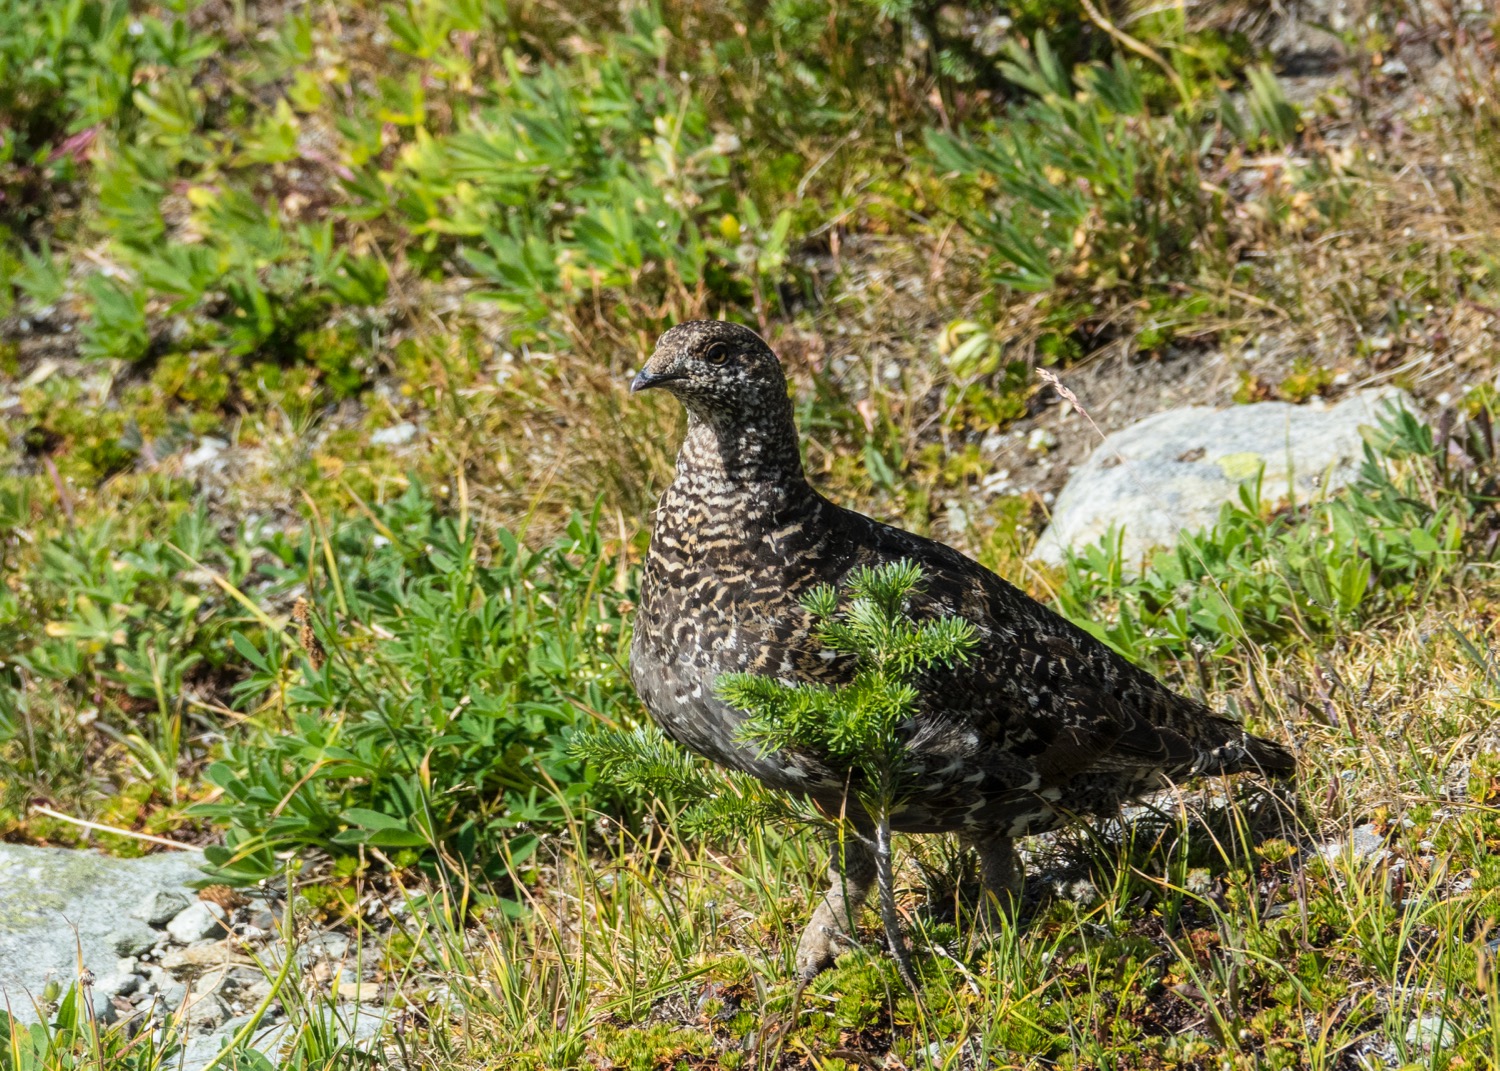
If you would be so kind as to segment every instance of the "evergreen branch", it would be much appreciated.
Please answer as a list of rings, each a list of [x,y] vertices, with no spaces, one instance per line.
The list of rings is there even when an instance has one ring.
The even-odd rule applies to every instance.
[[[733,771],[721,771],[672,742],[653,725],[626,731],[601,731],[578,735],[569,745],[569,753],[594,767],[603,779],[628,792],[644,796],[680,810],[679,825],[686,834],[720,842],[740,840],[770,822],[806,823],[816,818],[784,795],[771,792],[753,777]]]
[[[740,734],[766,754],[809,754],[844,779],[875,827],[877,872],[882,917],[890,946],[908,986],[916,985],[894,904],[890,835],[890,815],[908,787],[902,783],[908,759],[901,730],[916,711],[919,695],[909,678],[933,665],[963,663],[978,642],[978,631],[967,621],[953,616],[918,622],[907,613],[911,595],[920,589],[921,570],[914,562],[902,561],[875,568],[863,567],[852,571],[844,585],[851,602],[841,611],[839,592],[828,586],[817,587],[801,601],[816,623],[817,635],[828,650],[855,656],[858,667],[852,679],[838,686],[786,682],[767,676],[731,674],[718,678],[715,691],[723,701],[747,714]],[[755,803],[724,806],[717,801],[693,809],[692,820],[707,830],[729,832],[754,811]]]
[[[579,734],[569,744],[568,753],[598,770],[601,778],[633,793],[661,797],[679,804],[714,795],[721,788],[721,779],[696,758],[670,741],[655,726],[645,726],[626,731],[598,731]]]

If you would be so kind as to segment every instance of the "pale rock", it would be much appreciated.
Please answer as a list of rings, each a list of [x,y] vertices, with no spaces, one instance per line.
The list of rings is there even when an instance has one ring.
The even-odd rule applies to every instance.
[[[200,971],[231,966],[254,965],[253,960],[221,942],[202,942],[188,947],[169,950],[162,958],[161,965],[169,971],[195,970]]]
[[[352,984],[345,982],[339,985],[337,991],[338,1000],[362,1003],[379,1003],[382,995],[382,986],[372,982],[357,982]]]
[[[192,900],[181,891],[174,889],[159,889],[149,892],[145,898],[131,913],[133,918],[141,920],[153,927],[163,927],[179,913],[191,904]]]
[[[414,423],[404,422],[388,427],[379,429],[371,434],[370,441],[373,445],[380,445],[396,447],[409,444],[417,435],[418,429]]]
[[[173,1012],[180,1008],[188,998],[188,988],[185,983],[172,981],[161,987],[158,998],[164,1008]]]
[[[94,984],[95,993],[106,998],[129,995],[136,992],[145,980],[138,975],[113,973],[97,978]]]
[[[166,927],[167,931],[176,942],[183,945],[192,945],[201,941],[225,936],[228,931],[222,923],[226,916],[224,909],[217,904],[207,901],[200,900],[193,903],[173,917]]]
[[[65,987],[77,979],[80,948],[83,962],[96,977],[113,973],[120,958],[111,939],[145,895],[161,890],[180,890],[191,882],[204,880],[202,855],[192,852],[173,852],[132,859],[113,858],[91,851],[0,844],[0,1008],[8,1005],[21,1022],[35,1021],[35,1003],[50,978]]]
[[[1375,426],[1390,404],[1411,406],[1405,393],[1395,390],[1365,390],[1328,407],[1270,402],[1227,408],[1190,407],[1161,412],[1108,436],[1085,462],[1075,470],[1056,502],[1050,524],[1037,543],[1032,557],[1050,564],[1061,564],[1067,551],[1095,544],[1113,528],[1122,531],[1123,565],[1136,572],[1152,548],[1175,546],[1181,532],[1207,529],[1217,521],[1222,505],[1238,499],[1240,485],[1262,473],[1262,501],[1267,505],[1320,498],[1346,485],[1356,477],[1365,447],[1361,428]]]
[[[212,1031],[226,1021],[230,1015],[228,1008],[218,997],[211,995],[189,1000],[187,1007],[188,1023],[195,1032],[204,1033]]]
[[[146,923],[136,919],[127,919],[109,935],[108,940],[113,951],[120,957],[135,957],[155,947],[164,941],[163,934]]]
[[[182,468],[189,471],[197,469],[209,464],[218,458],[230,445],[227,441],[213,437],[205,437],[197,448],[182,458]]]
[[[1367,823],[1354,827],[1348,837],[1327,843],[1319,847],[1318,852],[1326,860],[1335,860],[1347,854],[1356,863],[1382,860],[1388,856],[1384,838],[1375,825]]]
[[[1413,1021],[1408,1027],[1405,1036],[1407,1044],[1413,1048],[1428,1051],[1453,1045],[1459,1039],[1459,1032],[1456,1025],[1438,1016],[1423,1016]]]
[[[1045,453],[1056,447],[1058,441],[1056,436],[1050,429],[1043,427],[1037,427],[1030,432],[1025,445],[1029,451],[1037,453]]]

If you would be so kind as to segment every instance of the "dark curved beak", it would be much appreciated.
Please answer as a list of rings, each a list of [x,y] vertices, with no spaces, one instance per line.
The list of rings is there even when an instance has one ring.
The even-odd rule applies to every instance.
[[[630,387],[631,394],[633,393],[659,386],[665,383],[682,378],[681,374],[661,373],[651,373],[643,368],[633,380]]]

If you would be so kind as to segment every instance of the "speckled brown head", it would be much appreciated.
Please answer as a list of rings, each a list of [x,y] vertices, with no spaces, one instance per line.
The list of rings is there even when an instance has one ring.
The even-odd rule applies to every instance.
[[[778,358],[755,332],[741,325],[722,321],[685,321],[660,336],[653,354],[631,384],[632,392],[659,387],[676,396],[693,415],[719,428],[752,422],[769,415],[779,418],[787,406],[786,380]]]

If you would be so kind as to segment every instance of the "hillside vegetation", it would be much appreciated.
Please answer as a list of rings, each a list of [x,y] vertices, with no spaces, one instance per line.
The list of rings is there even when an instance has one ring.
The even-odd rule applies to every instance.
[[[267,965],[297,1032],[285,1065],[462,1068],[1500,1068],[1500,678],[1496,415],[1500,400],[1500,24],[1482,2],[1383,0],[1301,8],[1025,0],[1010,6],[913,0],[222,2],[218,0],[0,0],[0,838],[141,854],[158,838],[203,846],[226,886],[288,882],[290,934],[316,922],[378,936],[384,998],[402,1012],[386,1046],[359,1058],[319,1023],[326,982]],[[942,838],[898,842],[898,900],[921,986],[904,987],[868,914],[865,945],[797,996],[791,955],[827,860],[812,830],[772,822],[748,840],[687,837],[674,808],[582,761],[579,733],[644,721],[625,673],[638,566],[683,420],[669,399],[629,396],[627,381],[667,326],[695,316],[738,319],[763,332],[787,363],[812,478],[836,500],[959,546],[1158,673],[1295,749],[1303,769],[1284,789],[1226,781],[1183,788],[1118,821],[1027,843],[1030,880],[1019,926],[974,924],[972,863]],[[1419,408],[1372,427],[1359,481],[1342,495],[1289,508],[1248,487],[1215,525],[1135,573],[1109,540],[1050,570],[1026,561],[1063,474],[1106,430],[1172,401],[1326,400],[1377,383],[1403,387]],[[0,1031],[2,1070],[173,1067],[172,1033],[99,1028],[65,998],[45,1026]],[[266,1067],[240,1044],[218,1066]],[[1064,404],[1052,377],[1073,386],[1089,421]]]

